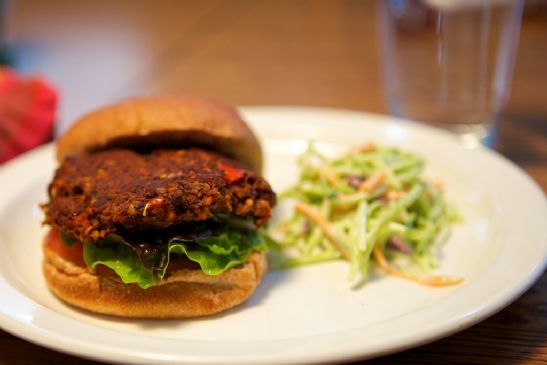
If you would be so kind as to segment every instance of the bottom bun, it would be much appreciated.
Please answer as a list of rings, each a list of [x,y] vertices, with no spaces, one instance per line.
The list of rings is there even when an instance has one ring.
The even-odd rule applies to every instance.
[[[78,266],[64,259],[45,245],[44,254],[43,270],[47,284],[52,292],[61,299],[74,306],[98,313],[124,317],[151,318],[181,318],[211,315],[240,304],[249,298],[259,283],[267,268],[267,261],[264,253],[258,252],[251,254],[245,263],[230,269],[219,275],[213,276],[207,275],[200,270],[184,269],[174,271],[157,285],[143,290],[135,284],[125,284],[116,277],[98,275],[83,267]]]

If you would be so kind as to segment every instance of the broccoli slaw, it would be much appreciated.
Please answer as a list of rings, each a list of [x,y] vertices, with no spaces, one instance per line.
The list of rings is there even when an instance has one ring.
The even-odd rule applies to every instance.
[[[340,259],[348,261],[350,265],[350,281],[363,283],[374,268],[379,268],[385,273],[428,285],[441,286],[461,283],[463,278],[444,276],[423,276],[426,272],[438,266],[436,244],[451,225],[459,219],[457,212],[445,199],[442,184],[428,181],[423,177],[424,161],[418,155],[395,148],[370,144],[355,148],[343,156],[330,160],[322,154],[310,143],[307,150],[297,159],[300,173],[297,183],[281,194],[280,201],[294,206],[294,214],[278,223],[269,232],[276,238],[270,258],[272,268],[288,268]]]

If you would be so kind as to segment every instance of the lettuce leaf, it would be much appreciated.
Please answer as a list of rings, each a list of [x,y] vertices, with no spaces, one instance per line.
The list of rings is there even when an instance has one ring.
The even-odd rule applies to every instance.
[[[90,268],[94,268],[99,264],[105,265],[115,271],[125,284],[134,283],[145,289],[157,284],[165,275],[169,260],[172,254],[187,256],[191,260],[197,262],[205,273],[209,275],[218,275],[230,268],[238,265],[246,261],[251,253],[256,250],[267,251],[267,246],[265,240],[258,231],[241,229],[228,231],[212,236],[189,239],[178,236],[171,237],[166,246],[151,252],[151,256],[145,257],[139,254],[121,236],[110,236],[106,240],[92,244],[84,244],[84,261]],[[150,265],[152,261],[154,265]]]
[[[267,246],[265,240],[257,231],[230,231],[222,233],[218,236],[212,236],[204,238],[197,238],[193,241],[189,241],[176,238],[172,239],[169,243],[169,253],[174,253],[187,256],[191,260],[197,262],[205,273],[209,275],[217,275],[225,271],[230,268],[245,262],[253,250],[267,251]]]
[[[132,283],[136,283],[142,288],[147,288],[156,284],[159,280],[154,276],[152,271],[148,269],[143,265],[138,256],[128,245],[114,242],[111,244],[98,246],[94,244],[85,244],[83,251],[84,261],[88,267],[94,269],[97,265],[101,264],[106,266],[113,270],[122,280],[125,284]]]

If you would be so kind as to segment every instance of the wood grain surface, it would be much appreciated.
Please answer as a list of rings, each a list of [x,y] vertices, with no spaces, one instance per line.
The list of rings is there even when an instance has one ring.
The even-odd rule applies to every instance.
[[[123,1],[93,2],[56,0],[7,2],[3,14],[3,36],[12,52],[12,58],[20,71],[44,75],[57,85],[62,95],[58,131],[62,131],[76,116],[99,105],[131,95],[171,92],[186,92],[212,96],[237,105],[277,104],[282,105],[315,105],[387,113],[382,90],[377,45],[375,2],[359,0],[259,1],[242,0],[222,1]],[[371,361],[380,364],[547,364],[547,278],[545,274],[524,295],[499,313],[469,329],[427,345]],[[525,10],[511,98],[504,110],[496,149],[530,174],[545,191],[547,187],[547,8],[546,1],[529,1]],[[95,363],[36,346],[0,330],[0,364],[90,364]]]

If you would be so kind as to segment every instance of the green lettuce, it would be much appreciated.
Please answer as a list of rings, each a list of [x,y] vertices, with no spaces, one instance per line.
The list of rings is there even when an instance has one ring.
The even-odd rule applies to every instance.
[[[170,258],[172,254],[186,256],[191,260],[197,262],[205,273],[209,275],[218,275],[230,268],[245,262],[253,251],[258,250],[263,251],[267,250],[266,240],[258,231],[240,229],[227,231],[214,235],[189,239],[179,236],[171,237],[166,244],[159,249],[151,251],[146,257],[136,250],[120,236],[110,236],[106,240],[93,244],[84,244],[84,261],[90,268],[94,268],[99,264],[105,265],[115,271],[125,284],[135,283],[142,288],[148,288],[156,284],[164,277]]]
[[[191,241],[175,238],[169,241],[169,253],[173,253],[186,256],[191,260],[197,262],[205,273],[209,275],[217,275],[230,268],[245,262],[254,250],[267,251],[267,246],[265,240],[257,231],[229,231],[216,236],[197,238]]]
[[[84,261],[88,267],[93,269],[100,264],[107,266],[111,269],[121,278],[124,283],[136,283],[142,288],[147,288],[156,284],[159,280],[153,274],[153,272],[144,266],[136,253],[127,245],[112,241],[111,244],[106,244],[99,246],[92,244],[85,244],[83,252]]]

